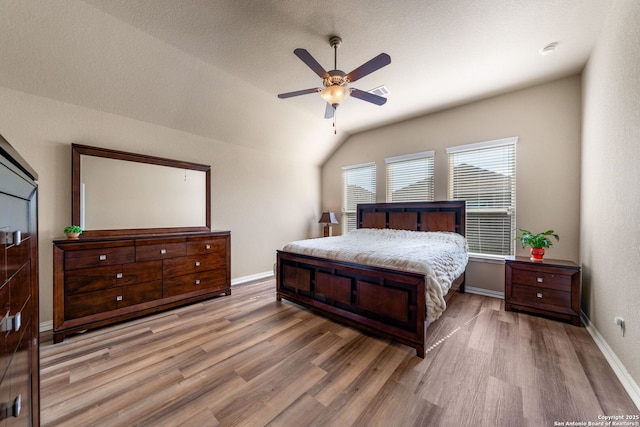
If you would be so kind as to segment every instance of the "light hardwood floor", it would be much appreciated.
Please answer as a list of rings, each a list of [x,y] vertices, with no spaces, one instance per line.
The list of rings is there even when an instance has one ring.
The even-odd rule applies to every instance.
[[[316,315],[289,302],[276,302],[274,280],[233,287],[234,294],[122,324],[73,336],[60,343],[43,342],[41,349],[41,417],[43,426],[227,426],[234,425],[321,426],[554,426],[554,422],[597,421],[599,415],[635,414],[639,413],[585,329],[538,317],[504,311],[503,301],[472,294],[454,294],[444,315],[427,330],[429,348],[424,360],[415,356],[415,349],[367,335]]]

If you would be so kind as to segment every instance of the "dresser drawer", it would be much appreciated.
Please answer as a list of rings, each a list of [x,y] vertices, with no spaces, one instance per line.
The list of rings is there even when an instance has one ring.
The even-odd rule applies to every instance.
[[[30,257],[30,247],[31,239],[27,238],[22,241],[20,245],[11,245],[7,246],[6,251],[6,261],[7,265],[6,268],[7,278],[9,278],[19,270],[27,261]]]
[[[72,294],[82,292],[86,292],[110,288],[115,286],[116,275],[120,272],[122,266],[118,265],[108,266],[92,268],[71,270],[65,274],[65,293]]]
[[[189,238],[187,245],[187,255],[202,255],[215,254],[218,256],[223,256],[226,254],[227,244],[227,239],[223,237],[209,236],[207,237]]]
[[[128,246],[107,248],[65,251],[64,255],[65,265],[65,270],[69,270],[120,264],[135,262],[135,246]]]
[[[160,299],[162,298],[162,279],[154,281],[136,284],[122,287],[122,299],[117,302],[118,308],[120,308],[143,303]]]
[[[226,264],[226,259],[215,254],[211,254],[207,255],[197,255],[171,259],[163,261],[163,277],[166,278],[181,276],[198,272],[212,270],[219,268],[225,268]]]
[[[208,290],[225,289],[227,285],[226,276],[226,269],[223,268],[176,277],[164,280],[163,297],[167,297],[200,290]]]
[[[514,268],[511,277],[512,283],[526,285],[535,286],[544,288],[560,290],[568,292],[571,290],[571,275],[545,272],[533,271]]]
[[[136,240],[136,261],[140,261],[159,260],[183,256],[187,255],[187,247],[186,240],[184,238],[176,242],[150,243],[147,241],[140,242]]]
[[[64,315],[67,320],[79,318],[95,314],[106,312],[117,309],[117,298],[122,296],[122,290],[117,287],[97,291],[74,294],[65,296]]]
[[[69,271],[65,276],[65,291],[70,294],[110,288],[116,286],[122,286],[162,279],[162,261],[149,261],[147,262],[135,263],[74,270]]]

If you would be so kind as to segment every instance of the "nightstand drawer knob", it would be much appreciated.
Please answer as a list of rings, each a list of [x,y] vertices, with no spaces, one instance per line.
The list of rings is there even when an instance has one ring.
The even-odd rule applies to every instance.
[[[106,260],[107,259],[107,255],[99,255],[99,260],[102,261]]]
[[[198,279],[196,280],[195,281],[195,285],[199,285],[200,284],[200,280]]]
[[[123,300],[123,296],[119,295],[117,296],[116,297],[116,301],[121,301]]]
[[[198,261],[196,261],[195,264],[196,267],[198,267],[202,264]]]
[[[117,279],[122,279],[123,277],[123,273],[117,273],[116,276]]]
[[[161,249],[160,252],[160,254],[166,254],[166,249]]]
[[[536,293],[536,297],[539,298],[543,298],[543,294],[541,293]]]
[[[206,244],[205,247],[206,250],[208,250],[212,247],[211,246],[210,244]]]
[[[536,279],[537,283],[541,283],[543,282],[543,278],[541,277],[537,277]]]

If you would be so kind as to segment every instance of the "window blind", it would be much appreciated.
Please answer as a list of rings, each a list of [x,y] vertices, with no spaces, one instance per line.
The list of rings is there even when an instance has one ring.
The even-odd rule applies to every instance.
[[[466,209],[467,213],[466,232],[470,252],[481,254],[502,255],[514,255],[513,235],[515,224],[516,190],[516,147],[517,137],[498,140],[462,146],[446,149],[449,156],[449,180],[448,195],[450,200],[467,200]]]
[[[350,166],[346,166],[342,168],[343,193],[342,210],[342,229],[344,234],[356,228],[357,205],[360,203],[371,203],[376,201],[376,166],[374,162]]]
[[[385,162],[387,166],[387,187],[386,198],[387,202],[422,201],[434,201],[434,151],[428,151],[409,155],[386,158]]]

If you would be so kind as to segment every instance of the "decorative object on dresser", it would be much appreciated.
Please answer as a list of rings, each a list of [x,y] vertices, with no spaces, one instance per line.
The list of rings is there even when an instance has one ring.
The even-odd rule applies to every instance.
[[[230,294],[230,231],[210,231],[210,166],[169,159],[73,144],[72,149],[72,223],[84,225],[84,230],[79,239],[60,239],[53,242],[54,269],[53,292],[53,338],[56,343],[64,340],[65,335],[134,318],[217,296]],[[141,183],[127,182],[125,207],[117,197],[124,183],[114,184],[118,171]],[[166,199],[175,206],[165,209]],[[114,209],[104,216],[103,209]],[[110,223],[114,228],[100,228]],[[161,193],[149,187],[160,187]],[[103,198],[110,201],[106,207]]]
[[[573,325],[580,326],[581,272],[580,266],[570,261],[546,259],[542,262],[531,262],[527,257],[508,257],[505,261],[505,311],[519,310],[534,313],[570,321]]]
[[[0,134],[0,403],[0,426],[39,426],[39,320],[38,293],[38,250],[37,209],[38,197],[37,174],[18,154],[8,142]]]
[[[324,237],[328,237],[332,236],[332,224],[338,224],[336,217],[334,212],[323,212],[319,221],[319,223],[324,224],[323,231]]]
[[[389,338],[415,348],[418,356],[425,357],[425,334],[427,323],[426,292],[430,279],[420,272],[389,268],[314,256],[283,250],[277,252],[276,282],[277,290],[277,300],[286,299],[326,316],[382,337]],[[357,208],[357,228],[387,229],[421,231],[446,231],[465,235],[466,201],[444,201],[440,202],[420,202],[359,204]],[[464,290],[464,272],[451,283],[451,289]]]
[[[74,225],[70,225],[72,226],[67,226],[64,230],[65,235],[70,239],[77,239],[83,231],[81,227]]]
[[[521,235],[516,237],[515,240],[517,240],[521,243],[522,247],[531,246],[530,253],[530,260],[534,262],[542,262],[545,254],[545,248],[550,248],[553,244],[549,236],[553,237],[559,242],[559,236],[552,230],[548,230],[544,232],[535,234],[529,231],[519,228]]]

